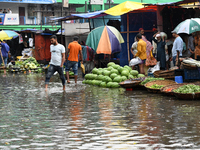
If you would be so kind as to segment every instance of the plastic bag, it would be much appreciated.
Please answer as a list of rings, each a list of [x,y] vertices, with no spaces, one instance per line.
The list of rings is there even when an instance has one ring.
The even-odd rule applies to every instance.
[[[138,57],[131,59],[130,63],[129,61],[129,66],[132,66],[142,63],[142,60]]]
[[[156,62],[158,63],[154,66],[155,67],[149,68],[148,72],[150,73],[154,73],[155,71],[160,70],[160,62]]]

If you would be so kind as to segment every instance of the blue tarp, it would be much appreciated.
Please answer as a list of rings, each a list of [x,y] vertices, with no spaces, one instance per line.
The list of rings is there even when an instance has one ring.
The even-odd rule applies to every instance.
[[[89,13],[75,14],[71,14],[71,16],[74,16],[82,18],[95,18],[107,15],[107,14],[104,13],[105,10],[100,10],[102,11],[97,11]]]
[[[52,18],[51,20],[55,21],[58,20],[63,20],[61,21],[67,20],[71,20],[83,18],[90,19],[99,17],[107,15],[107,14],[104,13],[105,10],[100,10],[102,11],[97,11],[89,13],[76,14],[72,14],[69,16],[62,17]]]

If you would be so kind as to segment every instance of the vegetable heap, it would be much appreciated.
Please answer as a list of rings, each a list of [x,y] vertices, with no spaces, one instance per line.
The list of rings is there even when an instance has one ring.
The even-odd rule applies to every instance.
[[[40,73],[44,70],[40,67],[40,65],[34,57],[29,57],[27,60],[23,61],[15,61],[15,65],[11,65],[7,66],[12,70],[10,71],[14,70],[18,70],[17,69],[22,71],[29,70],[34,70],[39,73]]]
[[[93,72],[85,75],[85,80],[82,82],[85,84],[95,85],[103,87],[112,88],[117,88],[119,87],[119,83],[128,79],[131,79],[144,77],[144,75],[142,74],[138,74],[138,71],[136,70],[132,70],[132,68],[128,66],[126,66],[122,67],[118,65],[113,62],[109,62],[111,63],[108,63],[107,68],[98,68],[100,69],[95,68],[91,71]]]
[[[149,82],[157,80],[164,80],[164,78],[155,78],[149,77],[151,78],[146,78],[142,83],[141,81],[141,85],[144,85]]]
[[[159,89],[160,89],[166,85],[161,85],[155,84],[153,85],[148,88]]]
[[[180,87],[175,90],[174,91],[174,92],[179,93],[187,94],[188,93],[195,93],[200,92],[200,86],[191,84],[187,84],[189,85],[184,85]]]
[[[170,92],[174,89],[172,88],[167,88],[169,89],[166,89],[163,91]]]

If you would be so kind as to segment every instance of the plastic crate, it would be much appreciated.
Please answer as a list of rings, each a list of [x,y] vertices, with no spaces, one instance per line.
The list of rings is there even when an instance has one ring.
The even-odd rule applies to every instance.
[[[185,80],[193,80],[200,79],[200,74],[198,69],[194,70],[184,69],[184,74]]]
[[[153,73],[148,73],[149,78],[150,77],[154,77]]]

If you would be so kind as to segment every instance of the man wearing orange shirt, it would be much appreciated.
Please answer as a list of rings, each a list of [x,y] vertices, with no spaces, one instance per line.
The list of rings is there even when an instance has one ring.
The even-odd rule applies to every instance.
[[[70,68],[72,68],[75,76],[75,83],[77,83],[78,71],[78,56],[80,53],[81,59],[81,63],[83,63],[82,47],[81,46],[78,42],[78,37],[74,37],[73,42],[69,43],[68,48],[68,50],[66,54],[67,61],[66,65],[65,69],[66,67],[67,83],[70,83],[69,76],[69,72]],[[69,57],[67,59],[67,57],[69,53]]]

